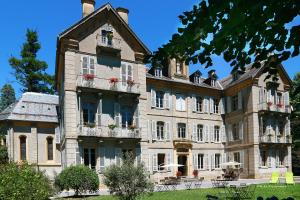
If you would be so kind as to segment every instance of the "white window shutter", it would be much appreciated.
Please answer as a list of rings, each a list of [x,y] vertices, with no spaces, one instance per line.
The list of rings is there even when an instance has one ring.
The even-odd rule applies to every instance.
[[[210,109],[210,113],[214,113],[214,100],[211,98],[209,98]]]
[[[148,159],[148,163],[147,167],[150,174],[154,173],[153,172],[152,165],[152,155],[150,154],[147,155]]]
[[[155,172],[159,171],[158,170],[158,158],[157,154],[153,154],[152,157],[152,170]]]
[[[228,96],[227,99],[227,113],[230,113],[231,111],[231,97]]]
[[[210,128],[210,134],[209,132],[210,138],[210,142],[213,142],[211,143],[215,142],[215,138],[214,135],[215,137],[214,132],[214,125],[211,125]]]
[[[92,57],[90,57],[89,62],[89,74],[95,75],[95,59]]]
[[[221,133],[221,139],[222,143],[226,143],[227,139],[226,141],[226,136],[225,127],[223,124],[220,129]]]
[[[100,98],[98,102],[97,115],[97,120],[98,126],[101,126],[102,125],[101,121],[102,111],[102,98]]]
[[[209,100],[206,96],[204,99],[204,111],[205,113],[209,113]]]
[[[87,56],[83,56],[81,59],[82,61],[81,65],[82,63],[82,74],[88,74],[89,73],[88,70],[88,57]]]
[[[242,140],[243,140],[244,130],[243,121],[240,121],[239,124],[239,139]]]
[[[221,114],[225,114],[225,113],[224,104],[225,106],[224,102],[224,98],[221,98],[219,102],[219,113]]]
[[[271,168],[272,166],[272,153],[270,149],[268,152],[268,168]]]
[[[167,164],[170,165],[171,163],[171,153],[168,153],[167,156]],[[171,171],[171,167],[169,167],[171,166],[167,167],[167,171]]]
[[[115,148],[115,158],[116,162],[115,160],[116,165],[120,166],[119,165],[121,164],[122,160],[122,153],[121,148]]]
[[[99,152],[98,152],[100,159],[99,158],[100,162],[99,164],[100,168],[100,173],[103,173],[105,169],[105,148],[103,147],[98,148]]]
[[[136,162],[137,164],[141,164],[141,148],[136,148],[135,150],[136,158]]]
[[[193,141],[197,142],[198,141],[197,132],[197,124],[193,124],[193,128],[192,141]]]
[[[232,141],[233,139],[232,130],[232,126],[230,123],[227,127],[227,135],[228,141]]]
[[[208,125],[204,125],[204,130],[205,138],[205,142],[210,142],[209,131],[209,126]]]
[[[120,110],[120,105],[119,103],[115,103],[114,106],[114,110],[115,124],[117,127],[121,128],[121,124],[122,122]]]
[[[210,155],[206,154],[204,156],[204,168],[207,170],[209,170],[209,156]]]
[[[211,157],[211,170],[214,170],[215,168],[215,154],[212,154]]]
[[[152,139],[153,141],[157,140],[157,126],[156,121],[152,120],[151,121],[151,127]]]
[[[170,141],[170,122],[166,122],[165,125],[165,137],[167,141]]]
[[[240,158],[241,168],[244,168],[244,150],[241,150],[240,153]]]
[[[197,111],[196,98],[194,94],[192,97],[192,105],[191,103],[192,108],[192,112],[196,112]]]
[[[152,89],[151,90],[151,107],[156,107],[156,91]]]
[[[164,95],[164,103],[163,107],[167,109],[170,109],[170,93],[169,92],[165,92]]]
[[[238,94],[238,109],[242,109],[242,91],[239,91]]]
[[[58,125],[55,129],[55,138],[56,144],[60,144],[61,140],[60,142],[61,137],[60,128]]]
[[[226,163],[227,161],[227,153],[223,153],[222,156],[222,163]]]
[[[198,157],[197,154],[193,153],[193,166],[194,170],[197,170],[198,169],[197,164],[198,163],[197,160]]]

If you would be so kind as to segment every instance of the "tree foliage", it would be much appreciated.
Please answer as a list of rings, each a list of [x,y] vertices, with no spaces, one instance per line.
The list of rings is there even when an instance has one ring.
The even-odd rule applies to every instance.
[[[7,164],[9,160],[7,148],[8,147],[0,145],[0,165],[3,164]]]
[[[64,169],[55,179],[55,184],[58,188],[60,191],[74,189],[75,191],[75,195],[77,196],[84,193],[89,192],[96,192],[99,188],[99,179],[97,173],[93,170],[83,165],[78,165],[76,166],[71,166]]]
[[[18,165],[14,163],[9,163],[11,164],[0,165],[0,200],[10,200],[15,199],[30,200],[37,199],[42,200],[46,200],[50,197],[52,193],[52,189],[49,181],[43,173],[38,171],[33,167],[27,164]]]
[[[121,200],[134,200],[141,196],[153,191],[153,185],[147,176],[147,172],[144,166],[140,164],[135,165],[134,158],[131,154],[126,154],[121,165],[113,165],[107,168],[104,173],[104,184],[108,187],[110,192]]]
[[[300,15],[300,1],[296,0],[267,0],[263,1],[259,0],[202,0],[198,5],[194,5],[193,9],[184,13],[179,16],[182,26],[178,28],[178,32],[173,35],[171,40],[156,51],[148,60],[153,65],[159,65],[170,58],[175,58],[184,60],[188,63],[200,63],[206,67],[213,66],[212,55],[223,55],[224,60],[230,63],[234,71],[238,69],[244,70],[246,65],[254,62],[254,67],[260,67],[262,62],[265,61],[265,72],[269,72],[268,78],[277,81],[277,65],[288,58],[297,56],[299,54],[300,40],[300,25],[289,26],[288,23],[292,22],[296,16]]]
[[[12,56],[9,60],[9,62],[14,71],[14,74],[17,80],[21,85],[23,87],[22,92],[32,92],[47,93],[54,94],[54,76],[47,74],[46,70],[48,66],[46,62],[37,59],[37,53],[42,48],[38,40],[38,33],[33,30],[27,29],[26,38],[26,42],[23,44],[22,49],[20,54],[21,58],[19,59]]]
[[[6,84],[2,87],[1,91],[0,102],[0,112],[2,111],[10,105],[16,101],[15,92],[11,84]]]

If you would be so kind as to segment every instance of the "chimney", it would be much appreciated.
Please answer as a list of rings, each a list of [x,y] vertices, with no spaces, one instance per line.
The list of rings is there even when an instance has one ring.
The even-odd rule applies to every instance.
[[[83,15],[83,18],[90,14],[90,13],[94,12],[95,8],[95,0],[81,0],[83,12],[82,17]]]
[[[124,21],[128,24],[128,18],[129,10],[125,8],[119,7],[117,8],[116,9],[117,13],[119,14]]]

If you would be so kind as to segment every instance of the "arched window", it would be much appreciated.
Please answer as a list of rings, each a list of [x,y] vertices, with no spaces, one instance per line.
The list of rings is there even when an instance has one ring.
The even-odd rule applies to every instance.
[[[26,136],[20,136],[19,140],[20,138],[20,160],[21,160],[25,161],[27,156],[26,157],[27,152],[26,143],[26,138],[27,140]]]
[[[47,140],[47,156],[48,160],[53,160],[53,138],[52,137],[48,137]]]

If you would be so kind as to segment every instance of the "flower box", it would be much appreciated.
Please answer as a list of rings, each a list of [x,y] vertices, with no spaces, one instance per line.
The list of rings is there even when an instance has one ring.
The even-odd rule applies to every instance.
[[[84,74],[83,76],[85,80],[94,80],[95,76],[94,74]]]

